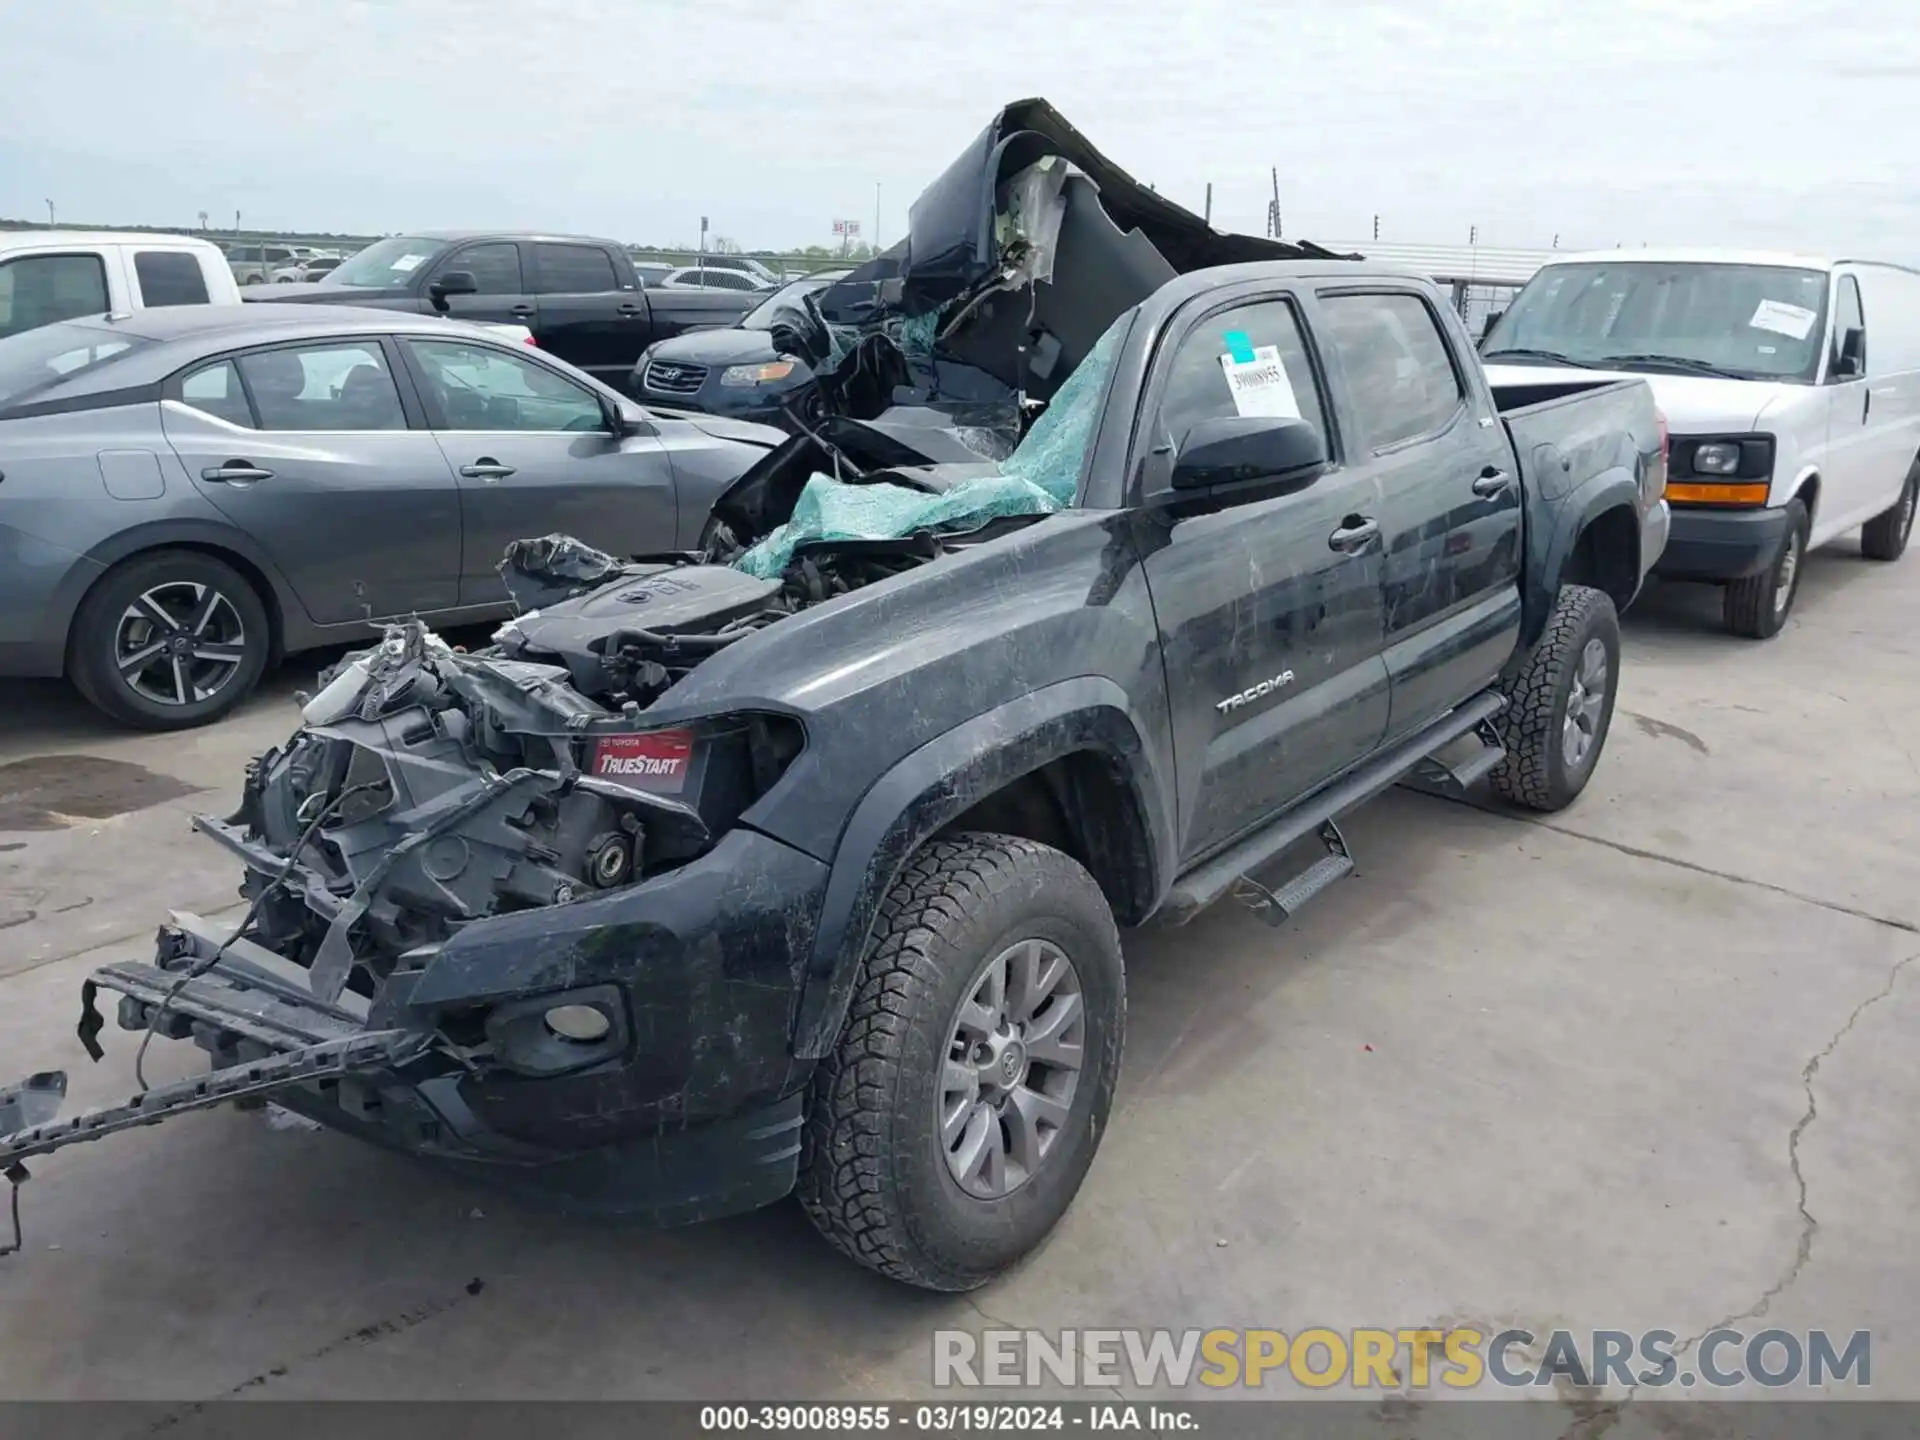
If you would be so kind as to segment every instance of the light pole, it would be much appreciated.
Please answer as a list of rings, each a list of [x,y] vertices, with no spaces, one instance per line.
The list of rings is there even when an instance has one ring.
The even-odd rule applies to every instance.
[[[45,200],[47,206],[49,217],[49,225],[52,229],[56,224],[56,214],[54,201],[50,198]]]

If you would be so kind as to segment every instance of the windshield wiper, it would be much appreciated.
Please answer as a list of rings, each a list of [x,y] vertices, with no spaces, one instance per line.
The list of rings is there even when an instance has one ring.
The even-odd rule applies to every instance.
[[[1594,362],[1599,367],[1654,366],[1667,368],[1679,373],[1703,375],[1719,378],[1742,379],[1759,378],[1755,372],[1739,370],[1685,357],[1646,353],[1608,356]]]
[[[1577,360],[1565,354],[1545,349],[1525,348],[1504,348],[1483,353],[1481,358],[1486,361],[1507,357],[1535,359],[1581,368],[1594,368],[1591,362]]]

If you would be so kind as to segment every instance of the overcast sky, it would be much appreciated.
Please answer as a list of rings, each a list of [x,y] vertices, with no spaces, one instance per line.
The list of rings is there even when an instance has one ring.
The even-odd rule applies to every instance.
[[[1364,240],[1378,212],[1384,241],[1510,245],[1745,244],[1920,258],[1920,23],[1905,0],[1435,0],[1307,5],[1217,0],[790,0],[786,3],[556,0],[4,0],[5,85],[0,85],[0,216],[44,219],[50,198],[63,222],[232,225],[363,232],[487,225],[568,229],[657,244],[691,240],[702,216],[749,248],[828,243],[836,216],[874,225],[877,184],[882,241],[900,235],[908,202],[1007,99],[1043,94],[1119,165],[1198,211],[1209,179],[1220,227],[1260,232],[1275,165],[1288,237]]]

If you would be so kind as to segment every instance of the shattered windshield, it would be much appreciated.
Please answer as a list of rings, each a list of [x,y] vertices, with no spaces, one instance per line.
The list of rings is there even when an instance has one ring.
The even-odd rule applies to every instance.
[[[1734,263],[1672,263],[1624,260],[1551,265],[1539,271],[1492,330],[1483,347],[1483,359],[1549,359],[1580,366],[1640,371],[1715,374],[1735,378],[1812,381],[1817,370],[1825,328],[1827,274],[1813,269]]]
[[[1000,518],[1047,515],[1072,505],[1077,495],[1121,340],[1134,312],[1130,308],[1102,335],[997,472],[968,479],[937,495],[889,482],[847,483],[817,472],[806,483],[789,520],[731,562],[737,568],[766,580],[781,577],[801,545],[824,541],[890,540],[925,532],[966,533]]]

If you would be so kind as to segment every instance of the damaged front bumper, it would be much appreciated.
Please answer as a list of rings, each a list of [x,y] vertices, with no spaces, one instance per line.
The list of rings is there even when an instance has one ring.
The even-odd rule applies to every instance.
[[[567,904],[487,918],[409,956],[372,1001],[351,991],[323,1000],[321,979],[259,944],[179,913],[160,929],[154,963],[111,963],[83,985],[80,1039],[100,1059],[100,991],[117,995],[121,1029],[194,1042],[211,1055],[214,1069],[72,1119],[49,1118],[65,1094],[64,1076],[42,1073],[0,1095],[0,1169],[19,1183],[26,1159],[228,1101],[264,1098],[319,1123],[581,1212],[627,1215],[668,1226],[755,1209],[790,1192],[797,1172],[805,1063],[791,1058],[790,1033],[827,867],[753,830],[734,829],[699,858],[659,877]],[[200,823],[258,870],[277,861],[251,849],[222,822]]]

